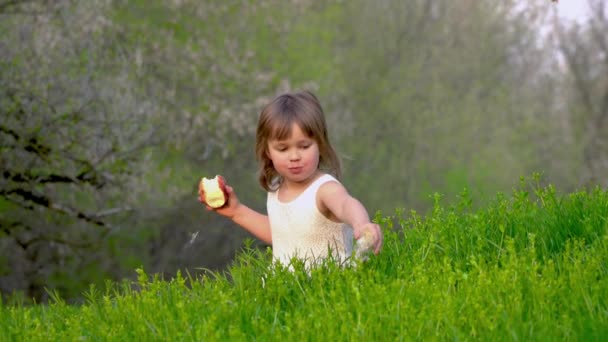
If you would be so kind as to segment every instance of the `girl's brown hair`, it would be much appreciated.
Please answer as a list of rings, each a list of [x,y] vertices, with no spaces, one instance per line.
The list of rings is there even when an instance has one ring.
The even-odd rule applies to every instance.
[[[331,174],[340,180],[341,174],[341,165],[338,157],[328,138],[327,128],[323,110],[316,96],[308,91],[292,93],[285,93],[275,98],[263,108],[259,117],[256,136],[256,157],[259,163],[259,182],[264,189],[268,191],[276,190],[278,183],[276,183],[278,175],[268,155],[268,144],[270,140],[281,140],[289,138],[293,124],[296,123],[307,136],[315,140],[319,148],[319,168]]]

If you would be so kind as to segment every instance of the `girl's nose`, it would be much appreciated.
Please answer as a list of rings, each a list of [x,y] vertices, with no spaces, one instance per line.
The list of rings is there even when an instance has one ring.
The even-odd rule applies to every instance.
[[[300,153],[296,150],[295,150],[290,153],[289,158],[291,160],[299,160],[300,158]]]

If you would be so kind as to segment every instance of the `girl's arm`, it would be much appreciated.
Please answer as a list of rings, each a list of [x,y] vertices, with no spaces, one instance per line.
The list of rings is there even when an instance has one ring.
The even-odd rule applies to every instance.
[[[270,225],[268,217],[248,207],[240,202],[233,189],[231,186],[226,185],[226,189],[228,196],[227,204],[220,208],[214,209],[208,206],[206,206],[208,210],[212,210],[223,216],[227,217],[237,224],[239,225],[259,239],[269,244],[272,244]],[[199,191],[199,201],[203,202],[202,199],[204,197],[200,189]]]
[[[327,209],[337,219],[352,226],[354,230],[355,239],[358,239],[364,231],[371,231],[374,237],[374,252],[379,254],[382,244],[382,234],[379,225],[371,222],[367,211],[360,201],[351,196],[347,191],[344,186],[336,182],[327,182],[319,188],[317,200],[319,207],[323,213]]]
[[[272,240],[269,220],[267,215],[264,215],[244,205],[239,203],[239,206],[235,210],[235,214],[230,218],[236,223],[255,236],[268,244],[272,244]]]

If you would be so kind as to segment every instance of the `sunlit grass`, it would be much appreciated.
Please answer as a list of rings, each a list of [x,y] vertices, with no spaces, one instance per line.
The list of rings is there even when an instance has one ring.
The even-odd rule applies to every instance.
[[[481,210],[473,210],[465,192],[460,202],[451,206],[443,205],[436,195],[434,209],[425,217],[398,209],[393,215],[377,215],[376,220],[384,227],[386,238],[383,253],[356,267],[341,269],[329,263],[308,273],[297,265],[294,273],[271,264],[270,252],[245,248],[227,273],[211,272],[197,278],[181,274],[169,281],[137,269],[137,282],[108,283],[104,289],[91,288],[85,295],[87,301],[80,306],[69,305],[56,296],[50,305],[19,306],[3,304],[0,309],[0,341],[74,340],[291,340],[295,341],[451,339],[516,340],[601,340],[608,337],[608,192],[598,189],[559,196],[552,187],[525,190],[523,186],[510,196],[500,195]]]

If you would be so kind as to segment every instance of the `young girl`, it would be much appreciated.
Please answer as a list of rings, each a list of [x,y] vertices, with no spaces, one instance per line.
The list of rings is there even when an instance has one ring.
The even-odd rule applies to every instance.
[[[288,265],[293,257],[303,259],[307,266],[331,256],[343,262],[351,256],[353,248],[353,238],[358,239],[364,235],[372,236],[374,254],[379,253],[382,245],[382,234],[379,226],[371,222],[367,211],[359,201],[351,196],[338,180],[341,171],[339,160],[329,141],[323,110],[318,100],[312,93],[306,91],[297,93],[287,93],[277,97],[263,108],[258,121],[256,140],[256,156],[259,162],[259,182],[267,192],[267,216],[255,211],[240,202],[233,188],[227,185],[228,200],[226,205],[218,209],[207,208],[229,218],[261,240],[272,245],[273,257],[284,265]]]

